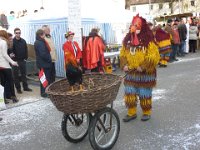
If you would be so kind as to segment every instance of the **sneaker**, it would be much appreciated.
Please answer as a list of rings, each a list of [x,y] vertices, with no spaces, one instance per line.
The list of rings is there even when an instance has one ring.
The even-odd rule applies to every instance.
[[[28,91],[31,92],[33,90],[29,88],[25,88],[24,91]]]
[[[126,115],[123,119],[124,122],[128,122],[137,118],[137,114],[136,114],[132,116]]]
[[[22,93],[21,89],[17,89],[17,93],[19,94],[23,94]]]
[[[17,103],[19,100],[15,97],[10,98],[12,99],[13,103]]]
[[[149,115],[144,114],[141,119],[141,121],[146,121],[150,119],[152,117]]]

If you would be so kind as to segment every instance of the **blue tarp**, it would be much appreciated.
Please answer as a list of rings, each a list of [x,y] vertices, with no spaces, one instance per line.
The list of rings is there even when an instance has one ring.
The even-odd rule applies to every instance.
[[[22,36],[26,41],[29,44],[34,44],[35,38],[35,34],[38,29],[42,27],[42,25],[46,24],[50,26],[51,30],[52,37],[53,37],[56,48],[58,58],[56,64],[56,75],[62,78],[65,74],[64,69],[63,53],[62,46],[65,41],[64,35],[68,29],[67,17],[63,17],[63,18],[38,19],[36,18],[31,20],[22,18],[23,19],[15,19],[11,24],[9,28],[9,32],[13,33],[14,28],[18,27],[20,28],[22,32]],[[99,27],[102,35],[107,43],[116,43],[116,40],[115,33],[112,28],[112,24],[110,23],[105,23],[99,22],[96,20],[92,18],[82,18],[82,26],[83,36],[87,36],[92,28],[95,27]]]

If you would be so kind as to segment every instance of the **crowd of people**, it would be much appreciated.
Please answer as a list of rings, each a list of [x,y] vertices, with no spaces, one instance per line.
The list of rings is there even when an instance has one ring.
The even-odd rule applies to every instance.
[[[0,30],[0,74],[1,84],[4,88],[4,95],[5,103],[8,104],[12,100],[14,104],[19,101],[16,96],[14,86],[18,94],[22,94],[21,86],[20,82],[22,82],[22,86],[24,91],[32,92],[32,90],[28,86],[26,75],[26,61],[28,57],[28,51],[26,42],[21,36],[21,31],[18,27],[13,30],[15,35],[13,39],[11,32],[10,34],[5,30]],[[93,72],[100,72],[104,64],[104,54],[103,54],[105,47],[104,41],[98,33],[99,29],[95,28],[90,31],[89,36],[85,37],[84,43],[82,48],[80,48],[77,42],[73,40],[75,33],[70,31],[65,34],[66,41],[63,45],[63,50],[65,63],[66,77],[69,77],[69,72],[67,72],[69,66],[67,61],[72,58],[75,60],[78,67],[81,68],[81,73],[87,70]],[[49,85],[55,81],[56,74],[55,67],[55,62],[57,61],[57,57],[55,45],[50,33],[50,27],[47,25],[43,25],[36,33],[36,39],[34,43],[34,46],[36,58],[36,64],[38,68],[39,72],[43,70],[47,81]],[[45,91],[46,87],[40,81],[40,93],[41,97],[48,97]],[[71,55],[67,55],[68,52]],[[83,47],[84,51],[81,50]],[[96,51],[93,49],[97,49]]]
[[[155,36],[155,39],[158,45],[160,54],[161,54],[161,59],[160,64],[159,62],[160,67],[165,67],[167,66],[167,62],[171,62],[178,61],[177,57],[184,57],[186,54],[191,53],[195,53],[198,45],[197,42],[200,38],[199,36],[200,30],[200,25],[194,18],[190,18],[187,22],[183,18],[179,19],[180,18],[177,18],[173,19],[168,19],[166,25],[164,23],[163,26],[159,25],[152,27],[152,30]],[[149,25],[152,26],[152,24]]]
[[[21,30],[17,27],[14,31],[15,36],[12,39],[12,34],[8,33],[4,30],[0,30],[1,47],[0,64],[0,77],[2,86],[4,86],[4,94],[5,102],[7,105],[11,99],[14,103],[18,102],[18,100],[15,94],[14,86],[16,88],[17,92],[17,93],[22,94],[21,86],[20,82],[22,81],[23,90],[26,91],[33,91],[28,86],[26,75],[26,61],[28,57],[28,51],[26,41],[20,36],[21,34]]]

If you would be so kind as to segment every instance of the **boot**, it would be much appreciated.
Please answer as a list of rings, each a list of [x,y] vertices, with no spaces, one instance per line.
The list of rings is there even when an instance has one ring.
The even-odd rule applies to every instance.
[[[136,114],[132,116],[126,115],[123,119],[124,122],[128,122],[137,118],[137,114]]]
[[[148,121],[151,117],[151,115],[148,115],[144,114],[141,119],[141,121]]]

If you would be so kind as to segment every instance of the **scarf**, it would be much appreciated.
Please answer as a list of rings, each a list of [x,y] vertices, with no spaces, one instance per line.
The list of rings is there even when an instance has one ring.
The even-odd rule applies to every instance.
[[[45,44],[49,51],[50,53],[51,51],[51,49],[48,42],[44,39]]]

